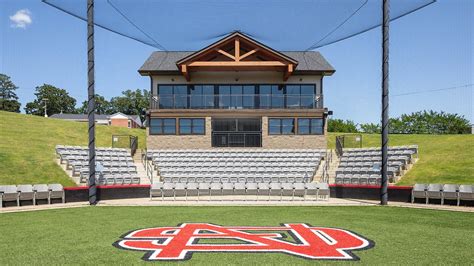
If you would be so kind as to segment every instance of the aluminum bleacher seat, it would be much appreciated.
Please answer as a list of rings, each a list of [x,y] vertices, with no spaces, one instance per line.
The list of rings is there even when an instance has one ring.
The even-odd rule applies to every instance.
[[[5,202],[14,201],[17,203],[17,206],[20,206],[19,197],[19,193],[17,189],[17,186],[13,185],[5,185],[7,186],[3,186],[2,201],[2,205],[4,201]]]
[[[21,205],[21,201],[32,201],[33,205],[35,205],[35,199],[34,195],[33,186],[31,185],[19,185],[17,186],[17,190],[19,193],[19,201]]]
[[[429,184],[426,191],[427,199],[426,198],[426,203],[429,203],[429,200],[432,199],[438,199],[442,200],[443,185],[439,184]]]
[[[45,184],[37,184],[33,185],[33,190],[35,194],[34,196],[35,200],[35,204],[36,204],[38,200],[47,200],[49,205],[50,203],[50,192],[48,186]]]
[[[61,203],[65,203],[65,194],[63,186],[60,184],[49,184],[48,187],[50,191],[50,201],[52,201],[54,199],[61,199]]]
[[[459,187],[458,185],[450,184],[444,184],[442,188],[442,193],[441,204],[443,205],[445,200],[447,199],[450,200],[455,200],[457,201],[459,197],[458,193]]]
[[[474,186],[472,185],[460,185],[459,188],[458,200],[457,205],[459,206],[461,201],[473,201],[474,199]]]

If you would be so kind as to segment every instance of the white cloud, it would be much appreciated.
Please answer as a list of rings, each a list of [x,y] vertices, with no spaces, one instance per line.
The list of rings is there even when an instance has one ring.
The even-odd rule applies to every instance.
[[[12,24],[11,23],[11,27],[16,28],[21,28],[25,29],[28,25],[32,23],[31,12],[27,9],[23,9],[19,10],[13,15],[9,17]]]

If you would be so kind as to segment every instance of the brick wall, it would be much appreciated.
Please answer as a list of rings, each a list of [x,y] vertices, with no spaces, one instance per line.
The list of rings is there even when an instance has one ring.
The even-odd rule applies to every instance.
[[[111,125],[114,126],[124,127],[128,127],[128,119],[111,119]]]

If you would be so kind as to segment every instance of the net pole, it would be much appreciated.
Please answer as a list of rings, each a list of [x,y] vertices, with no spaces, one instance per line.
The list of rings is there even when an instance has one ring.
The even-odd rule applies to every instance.
[[[96,169],[95,137],[95,89],[94,82],[95,84],[94,69],[94,0],[87,0],[87,46],[88,68],[88,133],[89,169],[89,204],[94,206],[97,202],[97,193],[95,173]]]
[[[389,120],[388,116],[389,106],[389,25],[390,21],[389,10],[389,0],[383,0],[382,9],[383,16],[382,29],[382,134],[381,138],[382,140],[382,159],[381,176],[382,174],[380,197],[380,205],[387,205],[388,201],[388,143],[389,139],[388,134]]]

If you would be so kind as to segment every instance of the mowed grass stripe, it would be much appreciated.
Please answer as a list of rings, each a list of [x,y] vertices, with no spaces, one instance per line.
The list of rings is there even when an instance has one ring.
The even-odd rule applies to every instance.
[[[173,226],[185,222],[207,222],[221,225],[238,226],[275,226],[287,222],[308,223],[315,226],[337,227],[351,230],[375,242],[375,248],[354,252],[362,261],[349,263],[368,265],[444,264],[473,265],[474,261],[472,253],[472,244],[474,240],[474,213],[468,213],[374,206],[375,207],[90,207],[32,212],[0,214],[1,251],[0,264],[119,264],[124,265],[145,263],[141,260],[143,252],[117,249],[111,245],[123,234],[135,229],[159,226]],[[187,264],[200,265],[309,265],[317,262],[283,254],[195,253]],[[321,261],[325,264],[340,264],[340,262]]]

